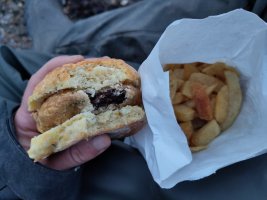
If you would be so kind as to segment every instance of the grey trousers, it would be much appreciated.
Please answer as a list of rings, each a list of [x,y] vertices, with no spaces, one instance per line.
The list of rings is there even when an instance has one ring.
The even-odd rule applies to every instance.
[[[267,17],[267,13],[265,9],[267,1],[263,0],[256,1],[252,0],[151,0],[144,0],[127,7],[114,10],[81,20],[73,22],[66,17],[61,10],[59,0],[48,0],[44,1],[32,0],[27,0],[26,20],[31,37],[32,36],[35,50],[44,53],[69,54],[81,54],[91,56],[107,56],[124,59],[128,61],[140,63],[146,58],[164,30],[172,21],[183,18],[202,18],[227,12],[234,9],[241,8],[250,10],[258,14],[262,17]]]

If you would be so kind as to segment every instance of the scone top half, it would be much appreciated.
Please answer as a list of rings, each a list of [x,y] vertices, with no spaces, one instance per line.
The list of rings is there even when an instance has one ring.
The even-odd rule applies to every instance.
[[[141,105],[140,84],[140,79],[138,73],[130,66],[121,60],[104,58],[105,59],[86,60],[73,64],[67,64],[52,71],[37,85],[29,99],[28,104],[29,111],[33,113],[33,116],[37,123],[37,129],[42,133],[64,122],[75,115],[80,113],[89,111],[95,114],[105,111],[109,109],[120,108],[126,105]]]
[[[140,81],[138,73],[131,66],[127,65],[124,61],[116,59],[109,59],[105,58],[103,59],[90,60],[86,60],[73,64],[67,64],[57,68],[48,74],[46,76],[35,88],[32,95],[30,97],[28,103],[28,109],[32,112],[38,110],[41,106],[45,99],[46,99],[52,95],[61,91],[70,89],[73,90],[85,90],[90,93],[94,96],[95,92],[103,88],[111,86],[115,86],[117,84],[127,84],[131,85],[136,88],[140,88]]]

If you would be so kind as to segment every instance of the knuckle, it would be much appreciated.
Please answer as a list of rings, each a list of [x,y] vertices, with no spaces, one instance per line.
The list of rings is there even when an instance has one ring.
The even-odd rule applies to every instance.
[[[69,154],[70,158],[73,162],[78,163],[80,164],[85,162],[86,161],[86,157],[84,153],[76,146],[74,146],[69,149]]]

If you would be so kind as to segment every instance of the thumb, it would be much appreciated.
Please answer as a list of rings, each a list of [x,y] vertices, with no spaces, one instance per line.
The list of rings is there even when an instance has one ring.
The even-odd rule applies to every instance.
[[[98,155],[105,151],[110,145],[111,143],[109,136],[105,135],[101,135],[93,138],[87,141],[85,140],[80,142],[66,150],[54,155],[41,163],[51,168],[58,170],[63,170],[78,166],[94,158]]]

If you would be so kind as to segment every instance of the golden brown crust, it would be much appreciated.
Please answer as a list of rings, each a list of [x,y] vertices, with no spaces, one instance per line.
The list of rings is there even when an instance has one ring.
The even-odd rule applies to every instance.
[[[121,104],[120,103],[120,107],[128,105],[142,105],[142,98],[140,89],[138,89],[130,85],[128,85],[127,87],[126,85],[127,90],[126,97],[125,101]]]
[[[32,114],[36,122],[38,131],[42,133],[56,126],[61,124],[69,119],[74,116],[82,112],[92,111],[94,114],[98,113],[103,112],[109,109],[121,108],[127,105],[141,105],[141,94],[140,90],[130,85],[124,86],[126,92],[126,98],[123,103],[119,104],[113,104],[103,108],[96,111],[92,104],[91,104],[90,100],[88,96],[85,92],[81,90],[77,91],[65,90],[58,93],[54,94],[45,100],[41,106],[37,111]]]
[[[62,91],[64,92],[57,93],[48,98],[41,106],[39,110],[33,114],[33,116],[37,124],[37,127],[38,131],[42,133],[66,121],[75,115],[80,113],[85,107],[89,107],[90,105],[90,101],[88,97],[85,92],[81,91]]]
[[[38,136],[33,138],[32,137],[30,150],[28,152],[29,156],[36,161],[45,158],[51,154],[63,150],[84,139],[90,138],[100,134],[109,133],[112,138],[118,138],[134,134],[143,126],[145,119],[145,115],[144,110],[139,106],[142,105],[140,87],[140,79],[138,73],[130,66],[121,60],[105,58],[100,59],[85,60],[75,64],[67,64],[52,71],[37,85],[28,101],[28,107],[37,123],[38,130],[43,133]],[[105,103],[105,98],[110,99]],[[113,103],[114,96],[116,98]]]
[[[34,111],[38,109],[41,105],[43,100],[62,89],[84,89],[81,83],[74,82],[75,76],[79,76],[79,69],[84,69],[83,73],[89,72],[93,70],[97,66],[102,66],[106,67],[120,70],[124,75],[120,78],[122,79],[117,81],[125,82],[134,86],[138,88],[140,87],[140,81],[139,76],[136,70],[122,60],[117,59],[103,58],[91,60],[86,60],[73,64],[67,64],[57,68],[52,71],[46,75],[44,79],[36,86],[33,92],[32,96],[30,96],[28,103],[28,107],[29,111]]]
[[[32,138],[30,150],[28,151],[29,157],[37,161],[43,159],[47,157],[51,154],[63,150],[84,139],[92,138],[92,137],[106,133],[110,133],[112,138],[118,138],[135,133],[142,128],[145,122],[145,114],[142,108],[137,106],[127,106],[120,109],[109,111],[95,115],[89,112],[79,114],[75,116],[69,120],[58,126],[49,130],[46,132],[36,137]]]

